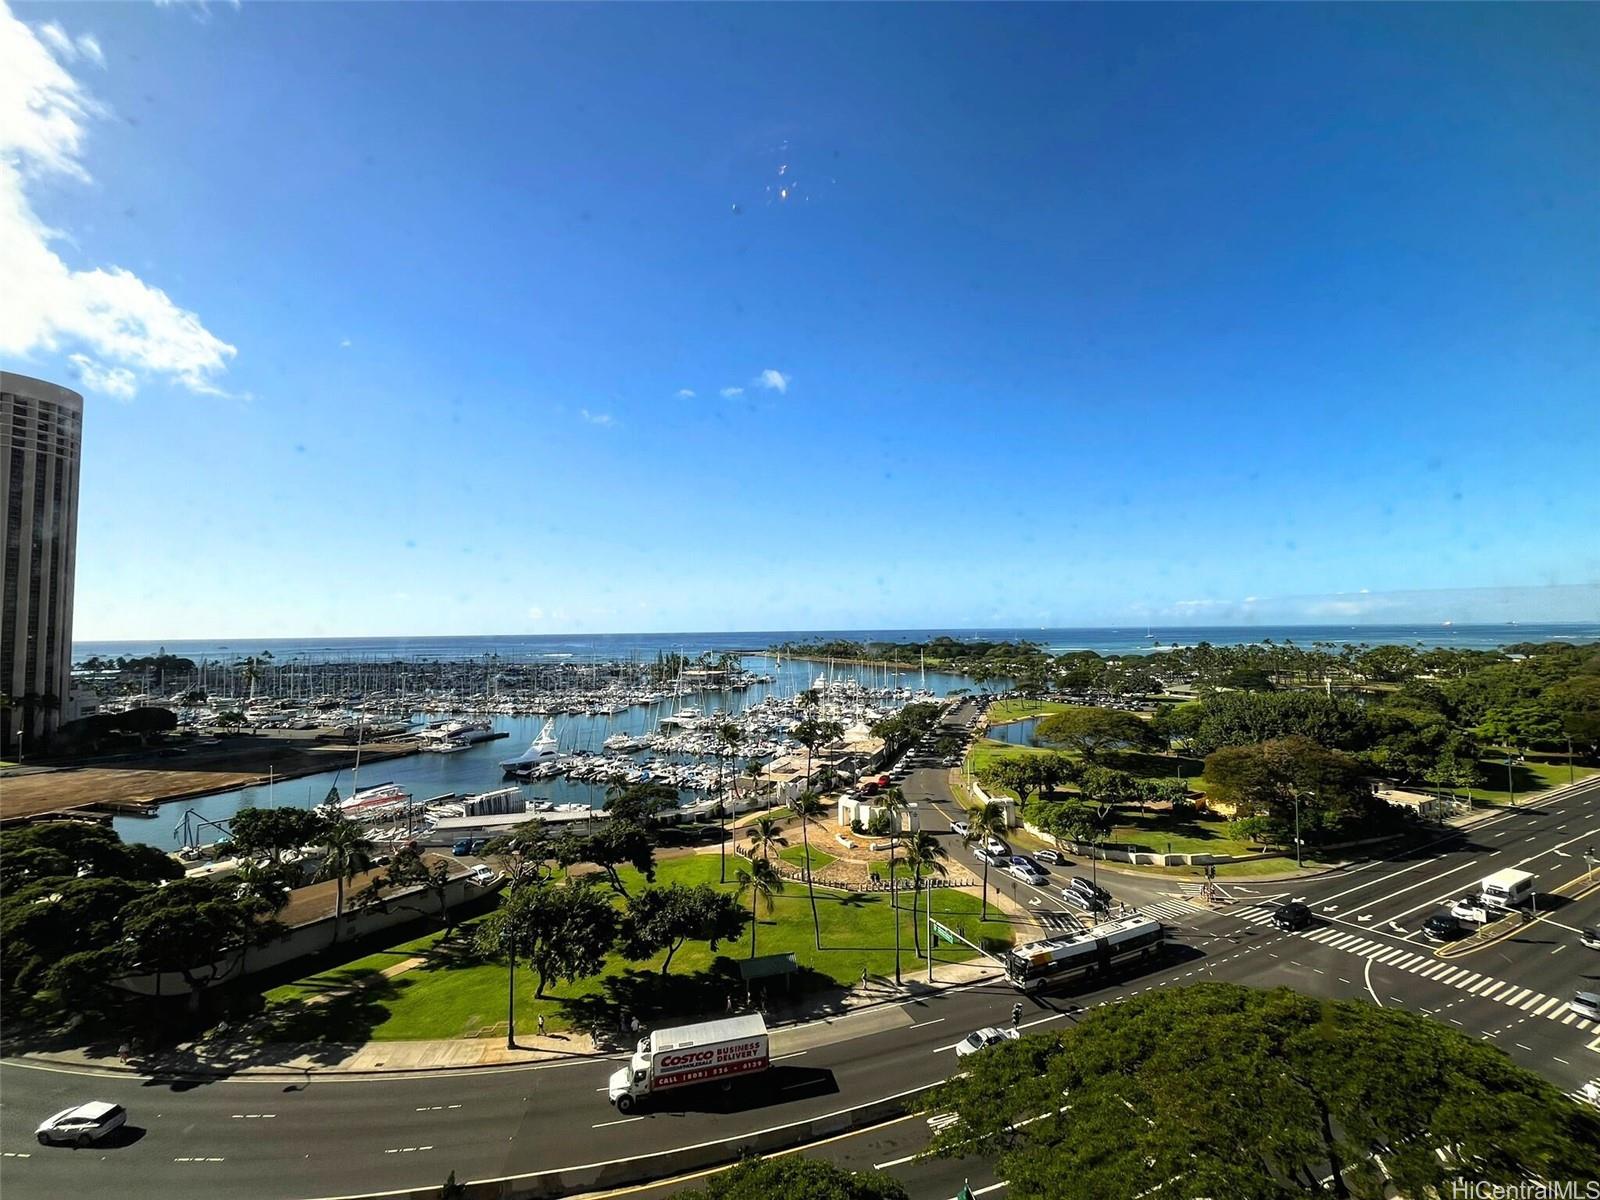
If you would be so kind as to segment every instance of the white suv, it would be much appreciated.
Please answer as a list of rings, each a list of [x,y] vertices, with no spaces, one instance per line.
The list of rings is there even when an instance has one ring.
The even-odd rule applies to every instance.
[[[121,1105],[105,1102],[93,1101],[59,1112],[48,1118],[37,1127],[36,1136],[40,1144],[66,1143],[82,1148],[101,1139],[126,1123],[127,1113]]]

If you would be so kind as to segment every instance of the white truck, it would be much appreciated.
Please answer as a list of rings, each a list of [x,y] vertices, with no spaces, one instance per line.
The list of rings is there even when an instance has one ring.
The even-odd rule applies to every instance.
[[[761,1015],[750,1015],[652,1031],[648,1037],[641,1039],[628,1065],[618,1069],[609,1079],[608,1096],[620,1113],[631,1113],[641,1102],[670,1089],[712,1082],[728,1085],[734,1078],[763,1072],[770,1066],[768,1033]]]
[[[1496,872],[1480,881],[1480,895],[1485,907],[1491,910],[1505,911],[1522,907],[1533,900],[1535,876],[1531,872],[1509,868]]]

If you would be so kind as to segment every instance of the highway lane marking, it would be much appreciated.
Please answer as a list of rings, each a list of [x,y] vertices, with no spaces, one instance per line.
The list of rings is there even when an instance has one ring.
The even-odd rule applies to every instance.
[[[634,1116],[616,1120],[595,1124],[590,1127],[596,1129],[625,1124],[643,1120],[644,1116]]]
[[[462,1108],[461,1104],[422,1106],[415,1108],[415,1112],[429,1112],[455,1110]],[[595,1090],[601,1091],[605,1091],[609,1088],[603,1087]]]
[[[1383,1002],[1379,999],[1371,980],[1371,973],[1373,961],[1369,956],[1366,961],[1365,974],[1365,982],[1375,1004],[1379,1007],[1384,1007]]]
[[[687,1174],[640,1183],[600,1193],[586,1193],[586,1200],[603,1200],[688,1182],[727,1171],[728,1164],[724,1164]],[[850,1138],[878,1132],[890,1126],[914,1119],[921,1114],[909,1113],[888,1120],[814,1141],[799,1144],[761,1156],[764,1160],[800,1153]],[[323,1200],[368,1200],[360,1196],[323,1198]],[[502,1180],[486,1180],[479,1183],[498,1182]]]
[[[947,1018],[942,1017],[931,1020],[917,1023],[907,1027],[908,1030],[913,1030],[937,1024],[946,1020]]]
[[[429,1151],[433,1150],[435,1146],[429,1145],[424,1146],[406,1147],[384,1150],[384,1154],[399,1154]]]
[[[19,1158],[23,1159],[30,1158],[31,1154],[27,1152],[0,1152],[0,1157],[9,1158]]]
[[[236,1113],[231,1115],[231,1119],[275,1119],[276,1114],[272,1113]]]
[[[219,1163],[226,1160],[220,1157],[174,1157],[173,1162],[192,1163]]]

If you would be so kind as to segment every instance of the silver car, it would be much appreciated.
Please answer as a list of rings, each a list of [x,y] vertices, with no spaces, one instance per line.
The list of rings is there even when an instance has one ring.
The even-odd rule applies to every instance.
[[[60,1143],[83,1147],[100,1140],[126,1123],[127,1113],[121,1105],[98,1101],[94,1101],[60,1111],[37,1126],[36,1135],[40,1144]]]
[[[957,1057],[964,1057],[1007,1040],[1018,1040],[1020,1036],[1019,1031],[1013,1028],[985,1027],[970,1034],[955,1045]]]

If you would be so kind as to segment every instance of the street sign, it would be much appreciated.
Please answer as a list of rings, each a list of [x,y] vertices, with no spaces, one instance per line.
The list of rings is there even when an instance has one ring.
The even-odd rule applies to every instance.
[[[953,931],[937,921],[931,921],[930,925],[933,936],[937,939],[954,945],[958,940]]]

